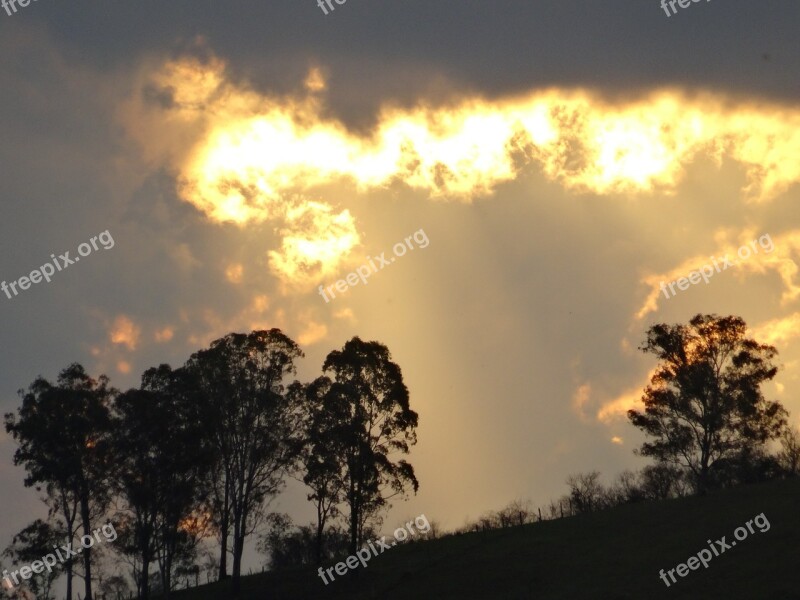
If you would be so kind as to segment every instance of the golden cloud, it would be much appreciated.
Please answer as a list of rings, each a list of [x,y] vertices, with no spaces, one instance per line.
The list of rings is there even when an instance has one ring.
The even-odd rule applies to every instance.
[[[600,194],[674,192],[683,176],[685,166],[702,153],[721,163],[724,156],[740,164],[748,178],[743,196],[752,201],[770,201],[800,179],[800,110],[774,105],[734,102],[722,96],[663,89],[631,101],[611,103],[592,91],[552,89],[492,100],[473,97],[445,106],[420,105],[409,109],[382,109],[371,131],[354,132],[329,114],[318,93],[326,86],[320,69],[312,69],[305,83],[309,97],[275,97],[256,92],[228,77],[223,61],[187,59],[168,62],[141,76],[140,92],[121,109],[122,118],[150,161],[166,163],[177,173],[180,196],[214,221],[244,224],[268,221],[284,222],[282,247],[270,255],[270,266],[284,281],[293,282],[334,270],[358,242],[353,218],[347,210],[338,212],[321,201],[308,202],[305,195],[324,185],[343,183],[362,193],[400,183],[434,197],[467,201],[493,192],[498,185],[514,180],[528,163],[538,165],[543,173],[570,190]]]
[[[118,315],[114,321],[109,331],[109,339],[113,344],[124,345],[130,350],[135,350],[138,344],[141,332],[141,328],[137,325],[128,317],[124,315]]]
[[[166,326],[161,329],[156,331],[154,335],[154,338],[157,343],[163,343],[171,341],[174,336],[174,330],[171,326]]]
[[[312,345],[319,341],[323,340],[327,335],[328,330],[326,325],[318,322],[311,321],[302,332],[298,335],[298,342],[302,345]]]
[[[352,249],[360,243],[360,238],[349,211],[345,210],[337,214],[326,204],[308,201],[289,208],[286,215],[286,225],[281,231],[283,241],[279,250],[269,252],[269,264],[272,271],[280,276],[284,283],[291,286],[304,287],[333,276]]]
[[[721,267],[718,273],[715,269],[713,278],[728,273],[736,273],[741,279],[750,274],[762,274],[772,271],[778,274],[784,287],[781,301],[785,304],[800,297],[800,282],[797,281],[798,269],[797,259],[800,255],[800,230],[789,231],[777,236],[761,234],[753,229],[744,230],[735,236],[733,231],[722,229],[713,236],[718,248],[707,254],[697,254],[685,259],[679,264],[665,272],[645,275],[641,281],[650,289],[643,304],[635,316],[637,320],[658,309],[659,302],[664,293],[660,287],[662,283],[667,284],[681,277],[687,277],[691,271],[698,271],[705,265],[713,266],[713,257]],[[759,243],[751,244],[754,240],[759,241],[764,235],[768,235],[774,249],[767,252],[771,245],[765,242],[763,246]],[[736,254],[742,247],[751,249],[749,256],[741,257]],[[728,256],[733,266],[723,269],[721,259]]]
[[[788,316],[774,319],[761,324],[753,328],[753,337],[757,342],[773,345],[786,345],[794,338],[800,336],[800,312],[796,312]]]
[[[642,397],[644,389],[651,380],[656,371],[653,368],[647,375],[645,383],[640,386],[631,388],[614,398],[608,401],[603,403],[597,413],[597,419],[602,422],[607,424],[613,421],[626,418],[628,409],[643,409]]]
[[[225,272],[226,278],[229,282],[237,284],[242,282],[243,274],[243,265],[238,263],[235,263],[228,265]]]

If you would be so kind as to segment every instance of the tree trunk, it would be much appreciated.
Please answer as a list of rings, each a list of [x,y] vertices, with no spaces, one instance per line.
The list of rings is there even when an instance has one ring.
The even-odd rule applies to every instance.
[[[316,566],[321,566],[322,560],[322,548],[325,520],[321,513],[318,507],[318,519],[316,535]]]
[[[141,587],[140,590],[141,600],[149,600],[149,570],[150,558],[146,554],[150,553],[144,553],[142,559]]]
[[[228,481],[227,476],[224,486],[223,514],[220,525],[221,543],[220,559],[219,580],[222,580],[228,577],[227,570],[227,547],[230,527],[229,518],[230,511],[229,506]]]
[[[172,560],[174,548],[166,548],[164,570],[162,578],[163,584],[163,592],[165,600],[169,600],[171,588],[171,572]]]
[[[92,600],[91,558],[91,548],[84,548],[82,552],[83,556],[85,583],[85,600]],[[84,537],[91,537],[90,511],[88,498],[89,490],[84,490],[81,500],[81,516],[83,523]]]
[[[355,492],[354,486],[351,482],[350,499],[350,551],[351,555],[355,555],[358,549],[358,526],[360,515],[359,508]]]
[[[234,534],[233,551],[234,549],[233,578],[233,593],[234,597],[239,597],[241,589],[241,561],[243,553],[244,539],[243,531],[240,530],[239,532]]]

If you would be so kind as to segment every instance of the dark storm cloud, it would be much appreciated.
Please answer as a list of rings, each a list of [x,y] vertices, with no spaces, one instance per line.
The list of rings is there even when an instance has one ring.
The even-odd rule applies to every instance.
[[[221,2],[206,0],[172,0],[168,2],[60,2],[40,0],[10,18],[3,17],[1,28],[45,25],[73,58],[114,69],[145,54],[185,49],[199,35],[206,37],[209,47],[261,84],[281,91],[297,85],[311,60],[329,68],[341,93],[369,82],[373,95],[399,97],[416,94],[419,88],[436,87],[436,77],[445,77],[461,87],[492,94],[552,85],[601,87],[612,92],[666,85],[696,86],[793,100],[798,97],[800,4],[791,0],[732,0],[696,3],[668,18],[657,0],[627,0],[608,2],[566,0],[474,1],[412,0],[401,2],[350,0],[325,16],[314,0]]]

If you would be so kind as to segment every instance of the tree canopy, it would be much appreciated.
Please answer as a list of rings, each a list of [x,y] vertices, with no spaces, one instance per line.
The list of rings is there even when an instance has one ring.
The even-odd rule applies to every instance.
[[[646,340],[640,349],[657,357],[659,363],[642,397],[644,411],[628,410],[628,417],[632,424],[643,431],[648,439],[638,451],[641,455],[653,457],[659,461],[683,466],[692,473],[697,491],[704,492],[712,484],[715,470],[732,461],[741,460],[758,453],[765,443],[780,436],[786,424],[786,411],[779,402],[766,400],[761,391],[762,384],[774,377],[778,369],[774,362],[778,350],[747,337],[746,324],[740,317],[697,314],[687,325],[656,324],[648,330]]]

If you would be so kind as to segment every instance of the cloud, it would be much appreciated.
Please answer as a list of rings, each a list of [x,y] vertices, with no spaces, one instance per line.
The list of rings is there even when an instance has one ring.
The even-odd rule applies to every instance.
[[[327,86],[325,78],[320,68],[314,67],[309,70],[308,76],[304,82],[305,87],[311,92],[319,92],[325,90]]]
[[[757,342],[772,345],[788,345],[790,341],[800,335],[800,312],[796,312],[788,316],[776,318],[756,326],[752,329],[752,336]]]
[[[349,211],[345,210],[337,214],[326,204],[310,201],[294,205],[286,211],[285,227],[281,230],[282,242],[279,250],[269,252],[269,264],[272,271],[279,276],[286,287],[304,289],[336,274],[350,251],[360,243],[360,237],[355,228],[354,221]]]
[[[359,191],[382,188],[398,181],[433,196],[466,200],[492,192],[497,185],[517,178],[521,165],[532,162],[567,188],[596,193],[675,191],[686,166],[701,152],[720,161],[724,155],[742,164],[747,176],[746,197],[756,201],[770,200],[800,179],[800,110],[771,105],[728,101],[723,96],[662,90],[635,100],[611,104],[590,91],[553,88],[495,100],[472,97],[444,106],[420,105],[412,109],[383,109],[371,131],[356,133],[328,115],[320,98],[269,97],[229,81],[223,61],[186,58],[162,64],[143,84],[152,99],[128,105],[127,120],[155,127],[160,120],[166,125],[161,134],[181,138],[170,143],[149,140],[141,126],[134,133],[151,156],[168,155],[180,172],[182,197],[214,220],[241,223],[274,218],[284,197],[338,181],[351,181]],[[306,85],[319,90],[324,83],[320,73],[312,69]],[[186,124],[194,124],[193,135],[186,133]]]
[[[707,264],[713,268],[715,258],[720,266],[720,271],[715,270],[709,281],[726,274],[736,273],[741,279],[751,274],[763,274],[771,271],[778,274],[784,286],[782,300],[784,304],[797,299],[800,295],[800,284],[797,280],[798,270],[797,258],[800,254],[800,230],[792,230],[776,236],[760,233],[750,227],[737,233],[732,230],[720,229],[713,235],[717,248],[711,252],[695,254],[665,272],[647,274],[640,281],[650,288],[645,300],[635,316],[638,321],[658,309],[659,302],[667,299],[660,287],[662,283],[667,285],[681,277],[686,277],[693,271],[698,271]],[[764,242],[765,249],[759,244],[751,245],[751,242],[763,239],[765,235],[769,237],[774,247],[768,252],[770,245]],[[759,250],[744,257],[738,257],[737,253],[741,247]],[[724,256],[729,257],[733,267],[722,268]]]
[[[168,342],[172,340],[174,336],[174,330],[171,326],[166,326],[154,332],[154,340],[158,343],[164,343]]]
[[[400,184],[438,199],[465,201],[492,194],[499,185],[515,180],[526,170],[537,169],[570,191],[603,195],[675,193],[687,166],[703,154],[720,164],[725,157],[740,164],[748,181],[742,193],[746,199],[763,203],[781,194],[800,179],[800,109],[730,99],[720,95],[664,89],[626,101],[611,102],[588,90],[553,88],[489,100],[474,96],[436,105],[422,101],[410,108],[383,107],[370,128],[353,131],[329,112],[324,101],[325,79],[319,66],[311,69],[305,81],[306,97],[264,94],[229,76],[225,62],[212,56],[203,60],[191,57],[144,65],[135,84],[136,91],[118,112],[129,134],[142,148],[142,157],[155,169],[167,168],[175,176],[178,195],[213,222],[238,224],[273,223],[279,245],[269,252],[269,268],[283,283],[283,292],[306,291],[317,281],[340,270],[360,241],[354,215],[319,198],[324,188],[340,184],[362,194]],[[187,248],[179,247],[175,258],[185,270],[198,265]],[[693,257],[669,272],[682,275],[706,257]],[[638,318],[655,309],[658,293],[651,292]],[[225,274],[234,283],[236,272]],[[795,275],[783,271],[784,280]]]
[[[113,344],[126,346],[130,350],[135,350],[138,344],[141,332],[141,328],[133,322],[130,318],[125,315],[118,315],[108,331],[109,339]]]
[[[354,325],[357,321],[354,314],[353,310],[349,308],[343,308],[333,313],[333,317],[340,320],[345,320]]]
[[[299,344],[304,345],[311,345],[324,339],[327,335],[328,329],[326,325],[313,321],[308,323],[307,327],[299,334],[298,339]]]
[[[591,393],[591,384],[584,384],[579,386],[573,395],[572,402],[573,411],[584,421],[588,421],[588,417],[584,410],[584,407],[589,401]]]
[[[229,282],[237,284],[242,282],[243,274],[243,265],[238,263],[231,263],[226,269],[225,274],[226,278]]]
[[[188,244],[186,243],[180,243],[172,247],[169,250],[173,260],[181,271],[189,271],[202,265],[201,262],[194,256]]]
[[[647,375],[645,382],[641,385],[630,388],[624,392],[608,401],[603,402],[596,415],[598,420],[603,423],[608,424],[616,420],[627,418],[627,411],[631,409],[637,409],[641,410],[643,406],[641,399],[643,394],[643,390],[650,381],[655,373],[655,369],[652,369]]]

